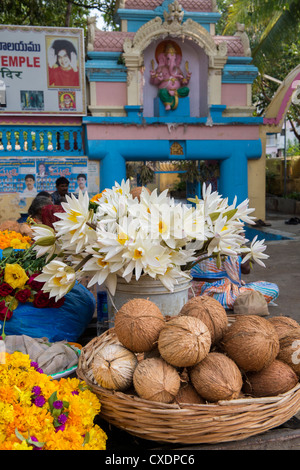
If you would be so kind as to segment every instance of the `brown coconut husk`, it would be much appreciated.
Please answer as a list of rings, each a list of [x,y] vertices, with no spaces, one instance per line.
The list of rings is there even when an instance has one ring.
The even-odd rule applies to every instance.
[[[10,231],[14,231],[18,233],[20,233],[20,225],[17,221],[11,220],[5,220],[7,221],[3,221],[0,225],[0,231],[4,231],[6,230]]]
[[[220,400],[229,400],[237,398],[240,394],[243,383],[241,372],[235,362],[225,355],[217,352],[211,352],[204,359],[193,367],[190,371],[190,375],[191,381],[196,390],[201,397],[210,402],[216,402]]]
[[[298,329],[293,332],[289,333],[285,336],[280,338],[280,347],[277,359],[282,361],[290,366],[299,378],[300,376],[300,330]]]
[[[178,316],[166,322],[164,327],[160,332],[158,340],[158,348],[162,358],[171,365],[178,367],[188,367],[193,365],[202,360],[209,352],[211,344],[211,336],[207,326],[200,320],[198,318],[185,316]]]
[[[130,192],[133,198],[138,198],[139,202],[140,200],[140,196],[143,189],[145,189],[150,195],[151,193],[151,192],[147,187],[139,186],[138,187],[134,187]]]
[[[297,385],[298,379],[297,375],[289,365],[281,361],[276,359],[271,364],[260,371],[248,373],[244,382],[243,389],[244,393],[256,397],[261,397],[276,396],[280,394],[285,393]]]
[[[300,334],[300,327],[299,323],[295,320],[289,317],[285,316],[280,316],[276,317],[272,317],[268,319],[276,329],[279,339],[279,340],[284,337],[291,333],[297,332],[297,330]]]
[[[161,358],[148,358],[140,362],[135,369],[133,376],[133,383],[135,390],[139,397],[148,400],[166,403],[171,403],[178,394],[180,387],[180,377],[176,369]]]
[[[163,315],[157,305],[149,300],[145,299],[132,299],[123,305],[116,314],[114,327],[118,338],[121,343],[130,350],[137,353],[149,351],[154,348],[160,332],[166,323]]]
[[[194,297],[189,300],[182,308],[179,314],[180,315],[192,316],[198,318],[204,322],[207,326],[210,332],[212,340],[212,344],[219,342],[228,328],[228,319],[226,311],[219,301],[207,295],[201,295],[203,296]]]
[[[230,358],[244,371],[258,371],[272,363],[279,351],[279,340],[274,326],[265,318],[254,315],[245,315],[236,318],[236,321],[231,324],[224,336],[221,342],[223,349]]]
[[[178,393],[175,398],[174,402],[182,405],[183,404],[204,404],[206,403],[204,399],[199,395],[194,387],[191,383],[182,383]]]

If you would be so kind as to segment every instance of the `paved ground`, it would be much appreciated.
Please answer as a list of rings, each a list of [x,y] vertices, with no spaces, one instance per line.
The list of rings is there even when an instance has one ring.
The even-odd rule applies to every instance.
[[[300,322],[300,228],[300,224],[296,225],[288,225],[284,223],[293,216],[276,213],[268,213],[266,221],[270,223],[270,227],[261,228],[260,230],[277,235],[279,234],[285,237],[291,237],[291,239],[273,240],[266,240],[267,249],[266,252],[270,257],[265,261],[266,269],[256,264],[252,272],[243,278],[246,281],[264,280],[276,283],[279,288],[279,296],[276,302],[276,306],[270,306],[269,311],[272,316],[283,315],[289,316]]]

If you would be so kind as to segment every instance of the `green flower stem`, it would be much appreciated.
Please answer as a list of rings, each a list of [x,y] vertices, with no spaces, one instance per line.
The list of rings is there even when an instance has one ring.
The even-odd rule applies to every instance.
[[[5,326],[7,317],[7,313],[6,311],[5,317],[3,323],[3,328],[2,332],[3,331],[1,336],[2,336],[3,341],[4,340],[6,336],[5,333]],[[7,306],[8,310],[10,310],[10,306],[11,306],[14,299],[13,297],[10,302],[8,308]]]
[[[75,272],[79,271],[89,259],[90,259],[94,256],[91,254],[90,254],[86,256],[74,269]]]

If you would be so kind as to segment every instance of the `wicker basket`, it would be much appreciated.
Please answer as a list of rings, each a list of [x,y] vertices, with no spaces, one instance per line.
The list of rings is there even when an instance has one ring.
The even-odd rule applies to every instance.
[[[222,401],[217,404],[187,404],[183,405],[173,404],[165,404],[145,400],[136,396],[116,391],[112,391],[102,388],[95,382],[91,367],[95,355],[105,344],[119,343],[114,330],[110,329],[100,336],[93,339],[82,349],[77,370],[77,377],[85,381],[99,398],[101,403],[101,417],[113,425],[137,437],[160,442],[176,444],[191,444],[214,443],[241,440],[266,431],[282,424],[288,420],[300,410],[300,383],[288,392],[275,397],[238,399],[229,401]]]

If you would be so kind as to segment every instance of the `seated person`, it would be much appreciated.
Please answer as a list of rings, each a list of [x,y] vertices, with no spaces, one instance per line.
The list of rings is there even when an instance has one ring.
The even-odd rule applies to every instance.
[[[220,268],[217,267],[216,260],[212,257],[202,261],[192,268],[191,273],[193,277],[192,288],[196,296],[204,295],[210,295],[221,303],[223,307],[230,310],[233,309],[234,302],[238,295],[245,291],[254,290],[261,292],[268,303],[273,301],[279,296],[279,290],[276,284],[264,281],[257,281],[246,284],[241,278],[242,274],[249,274],[250,270],[249,262],[242,264],[242,256],[236,257],[228,257],[222,260]]]
[[[60,212],[64,212],[64,211],[61,205],[56,205],[52,203],[51,195],[45,196],[41,195],[37,195],[31,204],[28,210],[28,214],[30,218],[34,220],[36,223],[40,223],[46,225],[53,228],[53,223],[59,220],[61,220],[53,214]]]

